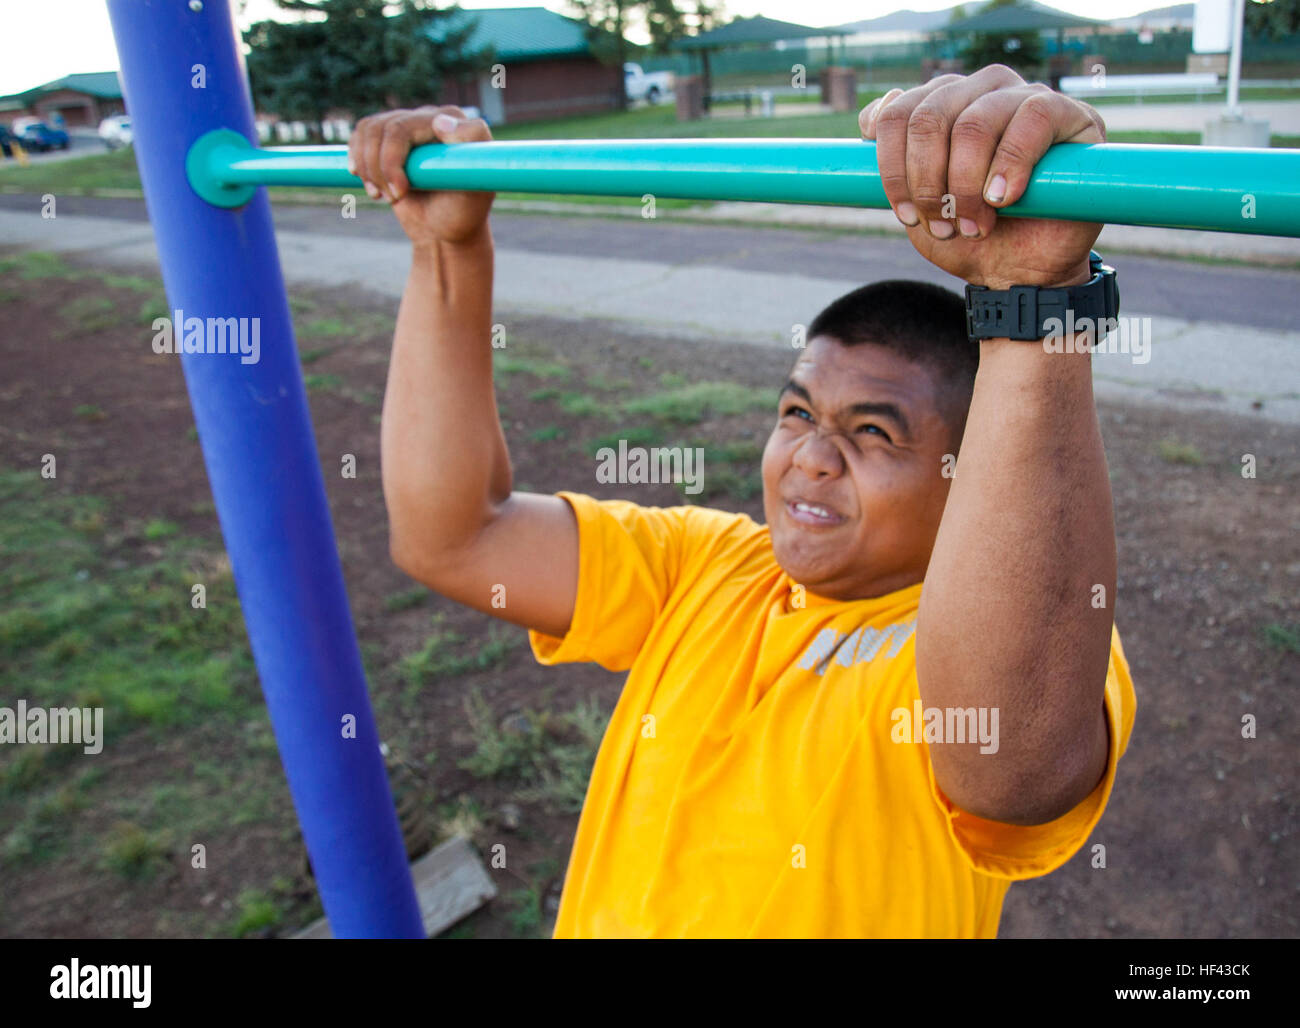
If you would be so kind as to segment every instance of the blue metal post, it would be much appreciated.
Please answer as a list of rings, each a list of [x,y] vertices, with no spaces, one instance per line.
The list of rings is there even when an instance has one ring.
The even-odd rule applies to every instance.
[[[187,318],[258,318],[261,353],[185,353],[181,358],[211,486],[279,750],[325,909],[335,937],[423,937],[423,928],[373,719],[319,466],[265,189],[238,210],[219,209],[196,196],[186,179],[185,159],[192,142],[211,129],[227,127],[255,140],[251,99],[228,0],[108,0],[138,162],[170,307]]]

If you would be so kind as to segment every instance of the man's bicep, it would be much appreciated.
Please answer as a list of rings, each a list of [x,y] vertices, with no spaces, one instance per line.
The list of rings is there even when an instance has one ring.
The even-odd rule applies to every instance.
[[[568,502],[559,496],[514,492],[467,547],[436,562],[404,570],[447,598],[515,624],[561,638],[568,632],[575,608],[579,568],[579,535],[576,517]]]

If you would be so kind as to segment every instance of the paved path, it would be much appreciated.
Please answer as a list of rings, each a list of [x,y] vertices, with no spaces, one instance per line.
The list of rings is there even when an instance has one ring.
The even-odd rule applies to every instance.
[[[1102,115],[1108,130],[1121,131],[1143,130],[1160,131],[1203,131],[1207,121],[1217,119],[1226,109],[1225,99],[1188,103],[1098,104],[1097,109]],[[1246,100],[1241,105],[1246,117],[1268,120],[1271,134],[1280,135],[1300,135],[1300,100]]]
[[[902,239],[862,236],[829,239],[796,232],[742,228],[724,239],[721,226],[622,223],[615,220],[502,216],[493,216],[498,248],[494,306],[500,319],[533,314],[609,321],[622,329],[703,341],[726,340],[788,348],[793,325],[806,324],[823,305],[864,282],[883,277],[922,277],[956,287],[960,284],[925,264]],[[1125,318],[1135,317],[1133,336],[1145,352],[1102,352],[1095,360],[1098,394],[1131,400],[1227,410],[1300,423],[1300,325],[1286,309],[1300,287],[1300,274],[1291,271],[1222,267],[1131,258],[1124,265]],[[324,286],[355,283],[394,298],[400,295],[408,263],[406,244],[393,233],[387,215],[348,222],[322,219],[321,208],[302,208],[299,213],[281,212],[277,234],[287,282]],[[29,210],[0,209],[0,241],[22,247],[93,254],[98,261],[115,264],[157,264],[151,229],[144,221],[73,213],[65,206],[57,219],[44,220]],[[302,218],[312,229],[284,225]],[[1160,292],[1162,282],[1174,292],[1172,298]]]

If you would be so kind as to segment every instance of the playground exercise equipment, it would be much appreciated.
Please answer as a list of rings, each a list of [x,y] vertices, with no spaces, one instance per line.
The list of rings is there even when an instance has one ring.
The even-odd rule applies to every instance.
[[[181,357],[208,475],[269,713],[326,915],[335,937],[423,937],[423,929],[368,696],[326,498],[264,185],[358,188],[341,147],[258,150],[249,90],[229,0],[107,0],[135,137],[135,149],[170,308],[202,317],[258,318],[261,353],[253,363],[196,352]],[[416,187],[885,206],[872,144],[853,140],[574,141],[437,145],[417,148],[407,165]],[[1055,147],[1039,163],[1026,196],[1006,214],[1300,237],[1300,152],[1074,144]]]
[[[889,208],[876,163],[875,144],[858,139],[614,139],[431,144],[415,148],[407,161],[407,176],[415,188],[524,192],[832,205]],[[1001,210],[999,215],[1300,237],[1300,151],[1119,144],[1059,144],[1038,162],[1022,200]],[[346,146],[258,148],[237,132],[218,128],[198,139],[187,154],[187,176],[196,193],[217,206],[236,207],[250,201],[259,185],[356,188],[362,183],[348,171]]]

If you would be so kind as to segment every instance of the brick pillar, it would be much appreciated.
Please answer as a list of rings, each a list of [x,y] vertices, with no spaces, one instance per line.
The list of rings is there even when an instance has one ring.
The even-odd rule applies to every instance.
[[[829,95],[829,104],[835,112],[856,112],[858,108],[857,97],[856,72],[852,67],[835,67],[827,69],[827,91]]]
[[[1071,55],[1058,53],[1050,56],[1048,66],[1049,84],[1053,90],[1059,91],[1061,78],[1070,74],[1072,59]]]
[[[676,77],[674,87],[677,121],[699,120],[703,117],[704,77],[697,75]]]

